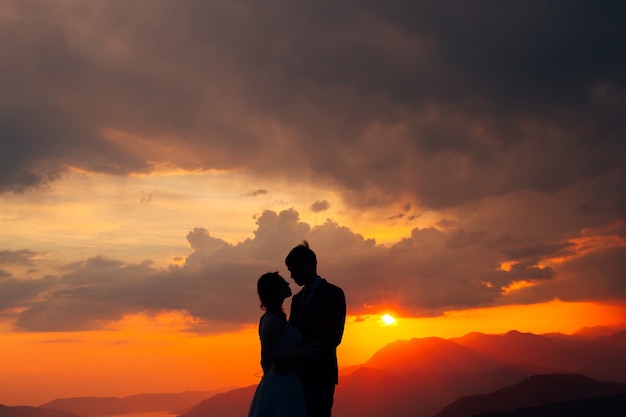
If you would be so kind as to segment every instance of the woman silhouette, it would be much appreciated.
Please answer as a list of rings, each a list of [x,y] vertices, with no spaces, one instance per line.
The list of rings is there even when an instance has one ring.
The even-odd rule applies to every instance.
[[[276,272],[263,274],[258,280],[257,289],[261,303],[261,307],[266,312],[260,317],[259,328],[259,333],[261,345],[261,364],[263,371],[263,376],[255,392],[249,412],[248,417],[306,417],[306,405],[300,377],[297,371],[300,361],[306,357],[316,355],[316,349],[314,345],[302,346],[302,336],[296,328],[289,324],[282,307],[284,300],[292,295],[291,289],[288,282]]]

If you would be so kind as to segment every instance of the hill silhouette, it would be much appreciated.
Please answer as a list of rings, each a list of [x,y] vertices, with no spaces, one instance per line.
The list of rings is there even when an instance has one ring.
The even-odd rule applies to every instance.
[[[548,372],[528,364],[518,364],[483,373],[452,373],[416,372],[405,375],[398,375],[385,371],[363,366],[348,375],[342,376],[336,391],[333,415],[339,417],[375,417],[379,416],[392,417],[431,417],[445,406],[462,395],[488,391],[517,382],[537,372]],[[202,402],[180,417],[202,417],[212,415],[223,417],[233,417],[246,415],[256,386],[250,386],[214,396]]]
[[[355,415],[366,417],[383,416],[400,416],[407,409],[414,409],[420,405],[423,392],[416,395],[415,384],[420,382],[407,377],[395,375],[385,371],[366,367],[362,367],[351,374],[343,378],[337,387],[335,397],[336,399],[332,414],[336,416]]]
[[[401,340],[390,343],[374,354],[364,365],[372,368],[384,370],[397,374],[408,374],[416,372],[436,372],[440,373],[481,371],[494,370],[503,366],[506,362],[498,360],[454,342],[444,339],[432,337],[420,339]]]
[[[0,417],[82,417],[77,414],[65,411],[28,406],[7,406],[0,404]]]
[[[574,336],[578,336],[582,337],[595,338],[603,336],[609,336],[616,333],[626,330],[626,323],[616,325],[608,326],[603,326],[583,327],[576,332],[571,335]]]
[[[194,406],[203,400],[209,398],[222,390],[214,391],[192,391],[180,393],[153,393],[133,395],[124,398],[112,397],[80,397],[61,399],[56,399],[40,406],[51,409],[69,411],[85,417],[94,417],[113,414],[124,414],[141,412],[162,411],[183,412]]]
[[[479,414],[473,417],[624,417],[626,414],[626,393],[617,395],[578,400],[574,400],[554,403],[545,406],[537,407],[529,407],[506,412],[488,412]]]
[[[235,389],[225,393],[217,394],[195,406],[188,412],[181,415],[188,417],[195,417],[218,416],[222,417],[237,416],[247,416],[252,398],[256,389],[256,385],[252,385],[244,388]]]
[[[342,369],[336,392],[333,413],[334,417],[380,417],[432,417],[463,398],[496,393],[504,387],[512,387],[524,381],[541,381],[528,378],[533,376],[555,374],[578,374],[561,380],[553,379],[549,393],[560,387],[564,389],[577,378],[589,377],[592,384],[610,380],[626,383],[626,351],[623,344],[624,332],[608,334],[587,329],[586,334],[603,334],[599,336],[589,336],[556,334],[538,335],[514,331],[498,335],[471,333],[455,339],[427,338],[396,341],[382,348],[362,365]],[[187,407],[178,407],[183,417],[201,417],[213,415],[228,417],[246,416],[256,385],[232,390],[201,399]],[[96,417],[110,412],[95,414],[97,400],[83,399],[92,406],[82,410],[92,410],[84,417]],[[587,398],[589,393],[567,389],[573,395],[561,399]],[[549,401],[559,401],[560,397],[552,394]],[[531,402],[522,406],[539,405]],[[603,390],[596,395],[609,394]],[[497,402],[498,397],[488,397]],[[478,411],[488,411],[487,407]],[[171,408],[163,411],[175,411]]]
[[[618,345],[624,347],[626,347],[626,330],[624,331],[618,332],[611,335],[599,337],[597,340],[597,342],[602,344],[606,343],[614,345]]]
[[[521,333],[514,330],[502,335],[488,335],[480,333],[471,333],[460,338],[449,339],[453,342],[499,361],[506,363],[527,362],[539,366],[559,369],[572,373],[578,373],[591,376],[597,379],[626,381],[626,360],[624,360],[624,348],[622,332],[613,335],[590,339],[571,336],[535,335],[531,333]]]
[[[407,416],[408,409],[413,417],[431,417],[449,403],[463,395],[487,392],[519,381],[533,374],[549,371],[525,364],[517,364],[486,372],[452,372],[448,373],[428,372],[415,372],[399,375],[376,369],[364,367],[341,379],[336,391],[333,415],[340,416],[348,416],[357,415],[365,417],[374,417],[383,415],[387,417],[398,417]]]
[[[572,374],[549,374],[532,376],[515,385],[497,390],[487,394],[463,397],[453,402],[434,417],[471,417],[481,413],[495,411],[512,411],[524,407],[543,406],[558,402],[592,398],[618,394],[626,393],[626,383],[606,381],[598,381],[582,375]]]

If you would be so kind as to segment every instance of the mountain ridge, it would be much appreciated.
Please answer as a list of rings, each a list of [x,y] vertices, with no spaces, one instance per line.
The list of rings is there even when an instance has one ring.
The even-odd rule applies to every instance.
[[[83,417],[79,415],[71,412],[60,410],[29,406],[6,406],[0,403],[0,417]]]
[[[210,391],[187,391],[180,393],[152,393],[136,394],[124,397],[77,397],[56,399],[41,405],[41,408],[69,411],[85,417],[96,417],[106,415],[125,414],[139,412],[156,412],[160,411],[171,412],[182,412],[187,410],[200,402],[216,394],[233,389],[229,387]]]
[[[600,381],[578,374],[548,374],[544,375],[533,375],[516,384],[486,394],[462,397],[450,404],[433,417],[467,417],[496,412],[511,412],[518,409],[534,407],[543,407],[555,403],[603,397],[621,394],[626,394],[626,383],[622,383],[610,381]]]
[[[610,396],[596,397],[578,400],[565,401],[553,403],[544,406],[534,407],[525,407],[511,411],[497,412],[487,412],[478,414],[472,417],[594,417],[598,416],[605,417],[624,417],[626,414],[626,394],[619,394]]]
[[[432,417],[460,398],[476,395],[483,395],[516,384],[533,375],[552,374],[580,374],[598,381],[611,380],[626,383],[626,361],[622,330],[606,335],[606,328],[598,332],[588,329],[590,336],[551,334],[540,335],[512,330],[503,334],[488,334],[472,332],[458,338],[417,338],[395,341],[381,348],[363,364],[342,368],[336,392],[333,413],[336,417],[375,417],[382,414],[388,417]],[[219,415],[223,417],[246,415],[256,385],[224,391],[182,407],[153,411],[178,411],[185,417],[195,417],[203,415]],[[95,417],[105,414],[91,412],[83,417]],[[56,401],[55,406],[63,406],[62,402]],[[144,394],[129,397],[140,397]]]

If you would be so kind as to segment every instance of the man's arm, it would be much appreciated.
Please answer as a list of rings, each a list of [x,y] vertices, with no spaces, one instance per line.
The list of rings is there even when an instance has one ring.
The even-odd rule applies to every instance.
[[[294,327],[299,328],[299,323],[300,319],[299,315],[300,305],[300,299],[301,297],[299,293],[293,296],[292,299],[290,310],[289,319],[288,318],[289,323],[293,325]]]
[[[346,310],[346,302],[344,293],[342,289],[333,285],[328,285],[325,302],[323,307],[322,319],[320,323],[319,333],[323,342],[330,347],[335,348],[341,343],[345,324]]]

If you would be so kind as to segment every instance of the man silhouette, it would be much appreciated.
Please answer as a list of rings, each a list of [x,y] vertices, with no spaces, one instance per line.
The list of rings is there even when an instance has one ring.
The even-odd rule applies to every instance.
[[[337,347],[341,342],[345,323],[346,309],[345,295],[342,289],[328,282],[317,274],[317,261],[315,253],[310,249],[306,241],[293,248],[287,256],[285,262],[296,284],[304,288],[292,298],[289,322],[302,333],[305,344],[315,343],[320,345],[320,353],[304,362],[301,373],[307,408],[307,417],[330,417],[334,398],[335,386],[338,382],[338,365],[336,351]]]

